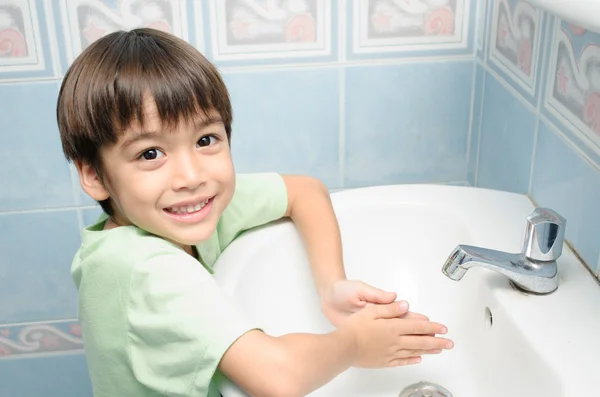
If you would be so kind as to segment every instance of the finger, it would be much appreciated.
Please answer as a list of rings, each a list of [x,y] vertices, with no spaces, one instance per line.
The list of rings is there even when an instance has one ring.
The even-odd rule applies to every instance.
[[[427,355],[439,354],[444,350],[440,349],[432,349],[428,350],[406,350],[403,352],[399,354],[399,356],[412,357]]]
[[[408,302],[404,301],[400,301],[398,302],[393,302],[389,304],[385,304],[369,306],[369,309],[374,311],[375,318],[396,318],[402,315],[408,311]]]
[[[423,360],[422,359],[421,357],[409,357],[405,358],[400,358],[392,360],[388,363],[389,367],[393,367],[410,365],[414,365],[419,363]]]
[[[410,320],[400,319],[400,325],[399,330],[401,335],[416,335],[439,334],[447,334],[447,329],[443,324],[428,321],[420,320]]]
[[[429,321],[429,318],[426,316],[419,313],[413,312],[407,312],[406,314],[401,317],[401,318],[406,319],[420,320]]]
[[[396,299],[397,295],[395,292],[388,292],[364,283],[363,282],[363,286],[359,293],[360,298],[365,301],[374,303],[378,303],[382,304],[391,303]]]
[[[416,336],[406,335],[400,337],[398,342],[400,346],[404,349],[426,350],[435,349],[451,349],[454,347],[454,343],[449,339],[437,337],[425,336]]]

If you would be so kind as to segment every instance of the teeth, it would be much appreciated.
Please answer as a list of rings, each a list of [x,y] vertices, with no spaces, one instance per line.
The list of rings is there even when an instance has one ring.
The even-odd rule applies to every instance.
[[[198,204],[179,207],[170,207],[168,210],[173,213],[177,214],[181,214],[192,213],[200,210],[208,203],[209,199],[206,199],[206,200]]]

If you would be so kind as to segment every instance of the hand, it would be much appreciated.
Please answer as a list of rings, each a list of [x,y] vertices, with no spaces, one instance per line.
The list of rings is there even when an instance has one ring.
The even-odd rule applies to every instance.
[[[341,280],[332,284],[325,290],[321,293],[321,305],[323,313],[332,324],[337,327],[350,315],[364,308],[369,304],[391,304],[396,298],[396,293],[392,292],[387,292],[369,285],[360,281]]]
[[[347,320],[339,330],[348,332],[355,337],[355,353],[354,366],[364,368],[392,367],[419,363],[423,354],[439,354],[445,349],[450,349],[454,346],[451,340],[434,335],[439,334],[444,334],[448,331],[444,325],[419,318],[406,318],[408,304],[402,309],[399,303],[395,302],[391,304],[371,305],[361,311],[349,316]]]

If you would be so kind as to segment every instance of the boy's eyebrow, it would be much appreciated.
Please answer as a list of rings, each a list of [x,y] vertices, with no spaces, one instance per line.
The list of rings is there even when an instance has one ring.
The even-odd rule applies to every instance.
[[[153,131],[146,131],[137,133],[133,136],[127,139],[120,145],[123,150],[135,143],[142,140],[147,140],[154,139],[163,134]],[[206,127],[216,123],[222,122],[222,119],[219,117],[213,117],[215,118],[203,119],[199,120],[193,124],[197,130],[206,128]]]
[[[127,139],[120,145],[122,149],[125,149],[137,142],[143,140],[147,140],[155,138],[159,135],[157,132],[140,132],[138,133],[137,133],[133,136]]]

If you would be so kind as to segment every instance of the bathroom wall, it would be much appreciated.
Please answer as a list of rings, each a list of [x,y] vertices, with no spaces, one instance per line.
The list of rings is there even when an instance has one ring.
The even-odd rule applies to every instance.
[[[475,0],[420,1],[350,0],[241,1],[115,0],[11,0],[0,2],[0,304],[0,397],[61,396],[91,396],[77,318],[76,292],[69,273],[70,263],[80,241],[80,230],[100,213],[97,206],[81,192],[75,172],[62,156],[55,118],[55,105],[62,77],[73,59],[94,40],[112,30],[146,26],[167,30],[193,44],[220,68],[229,87],[234,105],[233,154],[238,172],[273,171],[310,174],[322,179],[331,189],[404,182],[468,184],[469,159],[473,159],[471,136],[475,58]]]
[[[567,219],[566,237],[596,276],[600,276],[600,207],[597,202],[600,192],[600,34],[588,31],[534,8],[524,1],[508,0],[488,0],[478,11],[478,19],[484,27],[482,34],[477,39],[477,49],[473,146],[469,182],[475,186],[528,194],[538,205],[553,208]]]

